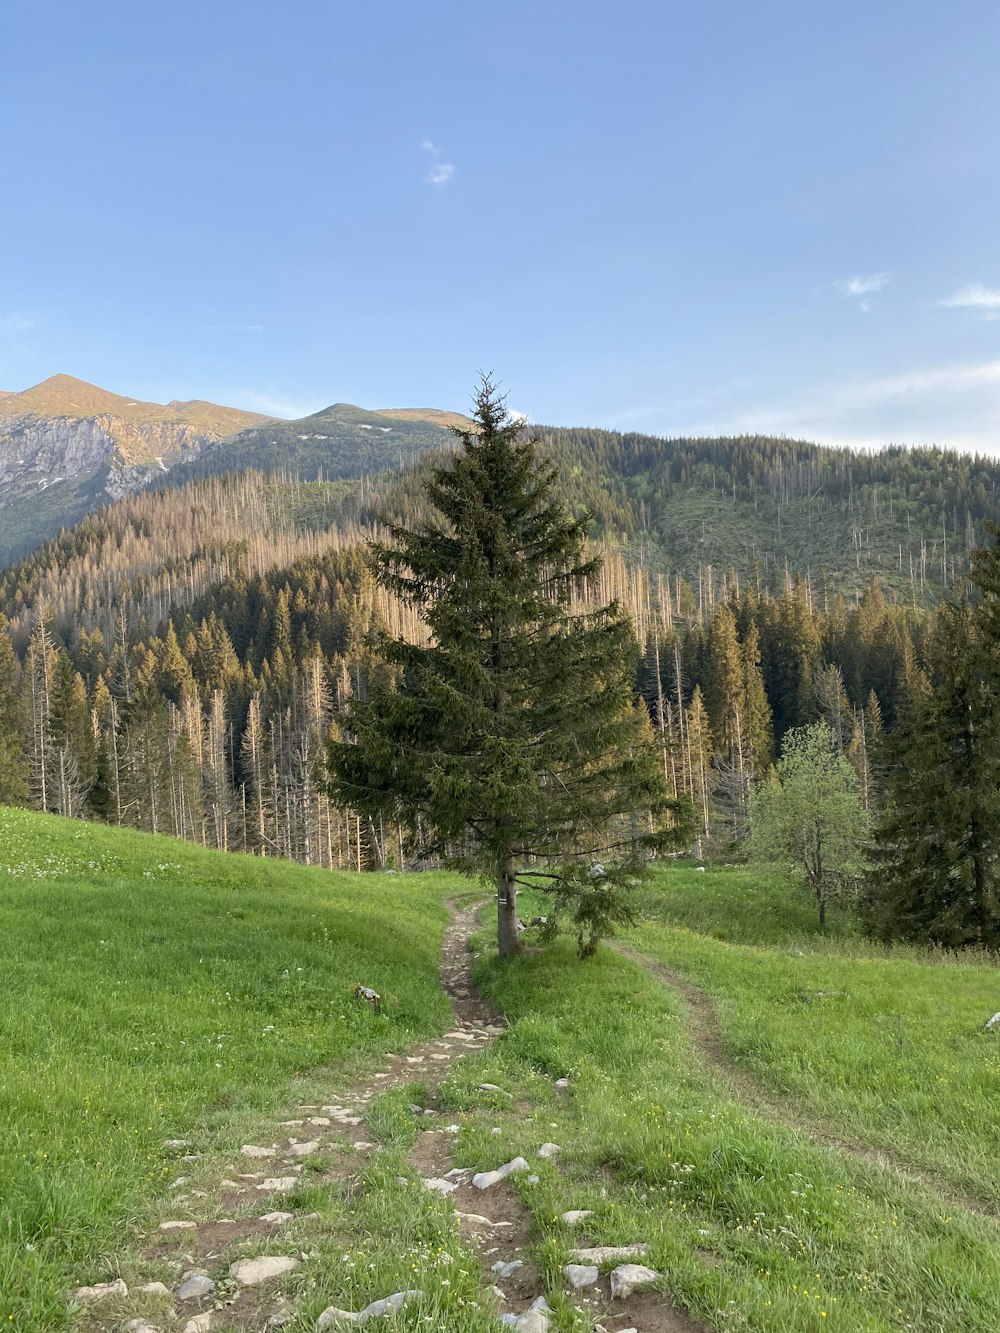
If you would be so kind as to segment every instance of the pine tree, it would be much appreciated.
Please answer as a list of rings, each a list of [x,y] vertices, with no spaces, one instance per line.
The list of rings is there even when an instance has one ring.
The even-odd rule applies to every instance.
[[[904,938],[954,947],[976,944],[995,949],[1000,945],[1000,745],[1000,699],[996,657],[1000,644],[990,640],[997,614],[993,590],[986,588],[979,609],[962,600],[940,605],[928,659],[934,688],[912,690],[909,705],[887,747],[891,761],[886,804],[877,825],[864,907],[867,928],[880,938]]]
[[[632,692],[636,647],[630,624],[616,604],[580,614],[570,609],[574,594],[600,567],[585,554],[586,517],[571,518],[555,499],[556,471],[539,460],[490,379],[484,379],[475,401],[475,428],[456,431],[459,447],[446,462],[432,469],[424,490],[437,515],[415,528],[392,527],[389,542],[373,545],[372,562],[378,585],[421,613],[430,639],[423,644],[382,636],[381,655],[398,676],[398,687],[376,679],[368,699],[355,699],[344,722],[350,738],[330,745],[331,790],[337,802],[392,825],[398,817],[415,843],[456,868],[479,874],[497,886],[499,953],[506,958],[518,949],[516,894],[520,882],[551,888],[557,909],[571,909],[581,952],[590,952],[613,921],[629,917],[622,888],[654,849],[675,840],[672,818],[679,807],[668,798],[656,749],[643,741]],[[639,807],[669,827],[633,836],[609,832],[609,826]]]

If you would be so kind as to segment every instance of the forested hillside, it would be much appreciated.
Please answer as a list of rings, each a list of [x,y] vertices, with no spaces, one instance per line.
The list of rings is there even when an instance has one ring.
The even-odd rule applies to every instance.
[[[316,480],[250,470],[170,484],[108,505],[0,574],[0,611],[9,623],[0,715],[17,757],[2,781],[38,806],[186,836],[217,846],[272,852],[322,864],[380,864],[400,854],[396,832],[332,809],[321,787],[320,762],[340,702],[365,686],[374,667],[365,637],[374,625],[415,637],[423,632],[418,620],[372,583],[362,551],[383,515],[410,524],[422,513],[421,481],[429,450],[414,467],[370,477]],[[933,602],[961,582],[969,550],[999,513],[994,462],[939,452],[892,450],[872,457],[773,439],[670,441],[593,431],[544,430],[544,451],[558,468],[566,503],[594,513],[593,540],[605,557],[600,577],[580,594],[582,605],[617,597],[632,615],[636,640],[635,672],[673,789],[695,801],[702,837],[739,838],[751,783],[769,768],[787,729],[825,716],[856,765],[866,794],[879,783],[875,751],[924,671]],[[344,467],[364,470],[357,453]]]

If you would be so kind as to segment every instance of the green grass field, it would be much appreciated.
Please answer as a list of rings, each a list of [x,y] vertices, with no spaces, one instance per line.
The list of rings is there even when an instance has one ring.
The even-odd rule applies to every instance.
[[[1000,970],[996,959],[910,949],[887,950],[850,936],[850,919],[836,914],[828,932],[819,931],[810,899],[780,876],[736,868],[702,872],[678,868],[643,898],[642,909],[649,920],[630,940],[634,948],[677,971],[714,997],[727,1053],[777,1093],[787,1094],[808,1113],[869,1144],[890,1150],[1000,1208],[1000,1118],[995,1107],[1000,1073],[1000,1037],[983,1026],[1000,1007]]]
[[[119,1245],[155,1201],[173,1168],[161,1147],[165,1140],[189,1134],[214,1111],[282,1105],[294,1076],[322,1065],[359,1066],[379,1052],[441,1029],[449,1014],[435,974],[450,877],[333,877],[286,863],[212,853],[179,842],[0,808],[0,1180],[0,1321],[22,1329],[60,1328],[67,1285],[90,1281],[96,1259]],[[351,988],[358,979],[387,997],[382,1017],[351,1001]]]
[[[750,1104],[693,1042],[687,1002],[638,962],[605,949],[583,965],[564,941],[501,968],[484,927],[475,974],[512,1024],[491,1047],[456,1064],[441,1090],[442,1105],[461,1126],[454,1160],[480,1170],[551,1139],[563,1146],[557,1159],[532,1162],[539,1181],[511,1178],[534,1223],[528,1251],[547,1277],[553,1333],[591,1330],[595,1313],[565,1294],[559,1271],[571,1245],[646,1241],[666,1292],[709,1328],[746,1333],[996,1332],[1000,1284],[1000,1222],[959,1202],[959,1190],[1000,1211],[991,1165],[999,1146],[995,1100],[1000,1048],[982,1024],[1000,1005],[1000,971],[987,960],[869,947],[843,916],[820,933],[811,903],[782,878],[739,869],[667,867],[637,901],[644,922],[623,941],[633,952],[664,963],[714,998],[724,1053],[788,1110],[781,1120]],[[452,876],[334,876],[283,863],[204,852],[188,844],[0,809],[0,1180],[0,1323],[30,1333],[54,1333],[67,1325],[66,1289],[118,1271],[146,1278],[140,1235],[165,1214],[168,1178],[178,1170],[162,1143],[181,1136],[203,1155],[190,1171],[208,1187],[259,1123],[321,1086],[324,1067],[342,1081],[450,1023],[435,971],[449,895],[471,887]],[[497,1328],[476,1252],[459,1234],[446,1200],[400,1183],[415,1128],[408,1101],[424,1102],[417,1069],[413,1086],[373,1101],[365,1129],[381,1146],[365,1163],[359,1192],[307,1171],[289,1203],[303,1217],[293,1243],[307,1260],[291,1282],[299,1307],[288,1331],[314,1333],[316,1315],[333,1299],[353,1306],[408,1285],[425,1293],[386,1327],[480,1333]],[[814,1141],[815,1123],[921,1168],[925,1179]],[[350,998],[359,979],[386,996],[380,1017]],[[569,1208],[594,1211],[575,1231],[558,1220]],[[498,1083],[515,1101],[482,1087]]]

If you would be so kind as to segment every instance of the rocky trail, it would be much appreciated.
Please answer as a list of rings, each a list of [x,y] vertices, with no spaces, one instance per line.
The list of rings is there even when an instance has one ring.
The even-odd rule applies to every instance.
[[[533,1256],[537,1235],[533,1219],[507,1181],[510,1175],[533,1171],[530,1161],[519,1157],[478,1175],[453,1159],[462,1116],[445,1125],[434,1096],[458,1061],[484,1048],[503,1031],[503,1021],[476,992],[470,981],[468,940],[475,931],[480,903],[451,903],[439,971],[454,1014],[453,1027],[441,1037],[385,1057],[383,1067],[364,1083],[331,1091],[323,1102],[295,1106],[273,1124],[268,1143],[244,1144],[230,1174],[195,1189],[185,1171],[196,1173],[198,1158],[181,1139],[164,1146],[177,1154],[178,1175],[169,1187],[176,1212],[145,1240],[140,1265],[172,1273],[170,1281],[99,1283],[70,1293],[80,1309],[79,1333],[264,1333],[296,1322],[294,1297],[282,1291],[283,1281],[307,1267],[310,1258],[295,1227],[311,1220],[281,1206],[304,1183],[304,1163],[311,1162],[310,1184],[338,1181],[349,1189],[361,1189],[360,1172],[383,1148],[366,1136],[365,1117],[373,1101],[389,1091],[421,1083],[423,1105],[410,1108],[426,1122],[406,1159],[425,1187],[448,1199],[462,1236],[481,1256],[484,1304],[496,1311],[497,1324],[527,1333],[546,1333],[553,1325],[543,1275]],[[595,1333],[699,1333],[700,1327],[662,1293],[648,1289],[662,1277],[643,1263],[647,1247],[639,1240],[632,1246],[597,1249],[581,1244],[562,1271],[564,1287]],[[323,1333],[381,1320],[421,1293],[389,1290],[358,1311],[329,1307],[305,1327]],[[584,1228],[589,1212],[563,1214],[565,1224]],[[558,1157],[559,1144],[538,1144],[538,1159]],[[508,1114],[519,1114],[513,1101]]]

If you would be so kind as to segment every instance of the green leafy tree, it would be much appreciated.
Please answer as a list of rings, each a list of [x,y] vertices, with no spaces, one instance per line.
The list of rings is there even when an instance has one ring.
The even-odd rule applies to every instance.
[[[787,732],[777,767],[777,781],[760,786],[751,797],[750,826],[750,856],[758,862],[786,864],[799,875],[816,900],[820,924],[825,925],[827,905],[862,873],[867,822],[856,773],[847,759],[837,752],[833,735],[825,722]]]
[[[668,796],[658,755],[632,695],[637,649],[628,620],[615,603],[584,615],[571,609],[574,594],[600,567],[585,551],[587,517],[572,518],[555,499],[556,471],[540,461],[492,382],[484,377],[475,402],[474,428],[457,431],[457,452],[432,470],[424,490],[437,515],[413,528],[392,527],[389,541],[372,546],[372,565],[378,584],[421,613],[428,641],[417,643],[382,635],[379,650],[395,679],[375,680],[368,697],[349,701],[343,720],[345,739],[332,741],[328,753],[333,799],[375,821],[404,825],[412,849],[440,856],[451,867],[477,874],[497,886],[499,952],[506,958],[518,948],[516,902],[519,883],[551,890],[556,911],[570,912],[584,954],[618,921],[629,919],[625,889],[656,849],[675,842],[680,805]]]

